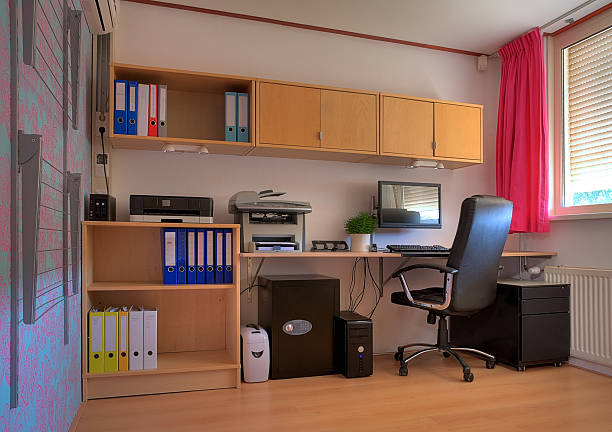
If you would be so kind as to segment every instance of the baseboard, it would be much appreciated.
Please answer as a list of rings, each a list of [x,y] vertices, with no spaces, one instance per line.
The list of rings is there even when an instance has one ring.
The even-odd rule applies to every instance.
[[[612,367],[600,364],[585,360],[579,359],[574,357],[570,357],[569,364],[577,367],[608,376],[612,376]]]
[[[69,429],[68,432],[76,432],[78,427],[78,424],[83,413],[87,402],[83,402],[79,407],[73,419]]]

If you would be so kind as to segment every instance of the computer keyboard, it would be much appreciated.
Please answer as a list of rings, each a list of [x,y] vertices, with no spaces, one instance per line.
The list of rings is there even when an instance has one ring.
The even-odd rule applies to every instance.
[[[449,249],[440,245],[423,245],[407,244],[402,245],[387,245],[387,249],[392,252],[401,252],[399,253],[408,252],[448,252]]]

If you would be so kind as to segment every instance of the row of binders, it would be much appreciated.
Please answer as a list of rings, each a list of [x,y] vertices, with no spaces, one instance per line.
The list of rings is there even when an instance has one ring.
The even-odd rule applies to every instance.
[[[114,134],[167,137],[167,86],[154,84],[140,84],[134,81],[115,80],[114,119]]]
[[[163,228],[163,278],[164,284],[233,284],[233,234],[232,229]]]
[[[247,93],[225,92],[225,141],[244,142],[249,142],[249,96]]]
[[[138,307],[109,307],[101,311],[93,306],[88,315],[88,372],[93,373],[114,372],[132,370],[157,369],[157,310]]]

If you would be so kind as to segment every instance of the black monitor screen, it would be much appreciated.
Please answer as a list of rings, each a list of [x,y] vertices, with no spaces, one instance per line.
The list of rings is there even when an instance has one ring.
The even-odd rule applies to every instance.
[[[441,228],[441,199],[440,184],[378,181],[378,220],[380,228]]]

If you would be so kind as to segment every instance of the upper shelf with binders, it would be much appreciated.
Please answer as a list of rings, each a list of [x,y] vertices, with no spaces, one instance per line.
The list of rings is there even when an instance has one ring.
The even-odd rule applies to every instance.
[[[116,79],[137,82],[141,84],[167,85],[167,137],[128,135],[111,133],[109,136],[113,147],[146,150],[162,150],[165,145],[201,147],[205,146],[209,153],[243,155],[249,152],[254,144],[254,107],[255,82],[253,78],[216,74],[112,63],[110,67],[110,76],[111,90]],[[225,141],[225,92],[245,93],[249,95],[249,142]],[[114,91],[111,92],[109,107],[110,119],[114,118]]]

